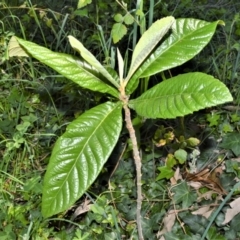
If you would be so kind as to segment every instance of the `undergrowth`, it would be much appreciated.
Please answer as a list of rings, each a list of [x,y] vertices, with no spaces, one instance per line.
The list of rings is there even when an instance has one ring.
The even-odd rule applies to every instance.
[[[102,101],[105,96],[93,94],[78,88],[72,84],[65,84],[65,79],[33,59],[15,60],[8,61],[6,49],[11,36],[17,35],[45,46],[55,51],[72,52],[66,42],[66,35],[74,35],[106,65],[115,63],[111,61],[115,56],[116,47],[129,49],[129,55],[134,42],[133,35],[142,33],[133,31],[134,23],[126,25],[128,32],[114,45],[109,37],[113,25],[116,21],[115,14],[123,16],[130,12],[142,27],[162,16],[173,15],[177,17],[194,17],[209,21],[220,19],[225,21],[226,27],[219,31],[208,47],[192,61],[170,73],[176,75],[183,72],[199,70],[212,74],[227,84],[235,97],[234,103],[220,108],[209,109],[181,119],[170,121],[157,120],[153,121],[148,120],[142,125],[137,117],[135,126],[143,160],[143,192],[144,198],[142,210],[143,222],[143,230],[147,239],[160,239],[161,235],[166,239],[200,239],[212,215],[240,177],[239,145],[240,141],[239,128],[240,123],[239,102],[239,62],[240,50],[239,43],[240,19],[239,15],[240,5],[237,1],[177,1],[176,5],[163,1],[146,1],[138,15],[134,15],[135,3],[129,0],[127,6],[122,6],[116,2],[95,1],[84,8],[76,10],[77,2],[70,2],[61,6],[48,1],[35,2],[8,3],[4,1],[0,3],[0,72],[0,151],[1,155],[0,172],[1,193],[0,239],[137,239],[135,216],[136,208],[135,171],[126,129],[122,131],[121,139],[101,174],[89,191],[72,209],[51,219],[43,219],[40,211],[41,201],[42,179],[54,143],[59,135],[64,132],[67,123],[91,107]],[[223,206],[207,233],[206,239],[240,239],[239,224],[239,189],[234,192],[228,203]],[[184,151],[184,157],[175,151],[180,146]],[[164,168],[167,161],[171,167]],[[143,18],[142,13],[145,13],[145,24]]]

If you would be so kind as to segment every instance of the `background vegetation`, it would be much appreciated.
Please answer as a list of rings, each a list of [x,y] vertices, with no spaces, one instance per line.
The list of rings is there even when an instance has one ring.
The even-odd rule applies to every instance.
[[[225,22],[226,27],[220,27],[209,45],[196,58],[184,65],[165,74],[174,76],[183,72],[200,71],[211,74],[225,83],[229,88],[234,97],[234,103],[194,114],[183,119],[147,121],[143,124],[135,124],[143,160],[143,181],[144,201],[143,205],[144,231],[146,239],[160,239],[163,234],[165,239],[200,239],[209,222],[213,221],[205,239],[240,239],[238,225],[240,214],[230,215],[231,208],[237,214],[240,210],[232,204],[230,209],[229,204],[239,200],[239,190],[235,189],[231,198],[220,208],[222,200],[239,179],[240,138],[239,133],[240,116],[239,112],[240,92],[239,86],[240,30],[240,4],[237,0],[201,1],[184,0],[174,1],[141,1],[110,1],[96,0],[87,6],[77,9],[78,1],[4,1],[0,2],[0,137],[0,151],[1,155],[0,170],[1,207],[0,216],[0,239],[137,239],[135,216],[136,207],[135,172],[126,130],[122,131],[121,138],[103,171],[84,198],[80,199],[78,203],[66,212],[51,219],[43,219],[40,211],[41,201],[42,178],[54,144],[58,136],[63,133],[68,123],[86,110],[104,100],[105,96],[80,89],[49,68],[32,59],[22,58],[8,59],[7,47],[11,36],[15,35],[37,43],[58,52],[73,53],[67,41],[67,36],[72,35],[79,39],[103,64],[115,66],[115,55],[116,47],[127,53],[124,60],[127,61],[136,41],[145,29],[155,20],[172,14],[175,18],[184,17],[192,17],[210,21],[221,19]],[[186,149],[188,153],[188,164],[173,164],[175,178],[169,179],[167,172],[162,171],[165,160],[169,160],[178,148]],[[161,75],[150,79],[148,85],[142,84],[138,91],[142,91],[156,82],[161,81]],[[199,148],[192,146],[188,139],[195,137],[200,140]],[[191,163],[196,168],[195,174],[185,173]],[[122,31],[114,31],[116,22]],[[213,218],[218,209],[217,215]]]

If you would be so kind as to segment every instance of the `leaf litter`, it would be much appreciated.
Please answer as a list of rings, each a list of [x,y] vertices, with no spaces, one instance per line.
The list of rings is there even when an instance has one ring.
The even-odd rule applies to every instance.
[[[187,211],[193,209],[193,204],[194,200],[197,202],[201,202],[201,199],[212,200],[213,194],[217,193],[219,197],[215,197],[215,202],[208,205],[200,206],[197,210],[191,211],[191,214],[196,215],[200,215],[208,219],[212,214],[216,208],[223,199],[222,196],[227,195],[227,191],[222,187],[219,177],[222,173],[225,168],[224,164],[221,165],[212,169],[209,166],[195,173],[189,173],[185,171],[182,175],[178,166],[176,169],[174,175],[170,180],[171,184],[173,188],[182,183],[185,180],[188,186],[190,186],[196,190],[198,196],[196,199],[192,196],[192,200],[184,204],[185,200],[189,197],[190,198],[192,194],[192,191],[188,193],[186,187],[179,192],[177,187],[175,193],[171,193],[173,200],[176,193],[180,197],[175,199],[182,201],[182,210],[177,210],[175,209],[169,210],[163,219],[163,226],[162,230],[158,232],[157,237],[161,240],[165,240],[164,233],[171,232],[176,220],[178,217],[177,215],[179,211],[184,211],[185,206]],[[240,197],[237,202],[236,200],[230,203],[231,209],[228,209],[226,213],[224,224],[228,223],[236,214],[240,213]],[[210,190],[209,191],[202,193],[199,192],[199,188],[206,187]],[[181,197],[181,194],[186,195]],[[179,186],[178,187],[183,188]]]
[[[223,223],[222,224],[224,225],[228,223],[239,213],[240,213],[240,197],[234,200],[229,204],[231,208],[228,208],[225,215],[225,219]]]

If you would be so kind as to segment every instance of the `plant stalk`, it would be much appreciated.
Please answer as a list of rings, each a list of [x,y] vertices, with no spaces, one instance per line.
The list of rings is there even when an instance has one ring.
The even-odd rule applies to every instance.
[[[137,182],[136,180],[137,188],[137,206],[136,217],[138,233],[139,240],[143,240],[144,239],[143,236],[141,220],[141,214],[142,196],[141,177],[141,167],[142,163],[141,162],[140,153],[138,149],[137,140],[135,133],[134,127],[133,127],[131,119],[131,114],[127,104],[128,99],[127,98],[124,102],[124,106],[123,106],[125,113],[125,118],[126,126],[128,130],[133,147],[133,157],[135,162],[136,168],[136,176]]]

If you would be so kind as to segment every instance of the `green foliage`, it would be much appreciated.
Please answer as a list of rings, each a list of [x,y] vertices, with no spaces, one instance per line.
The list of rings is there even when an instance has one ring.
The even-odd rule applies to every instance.
[[[66,209],[84,193],[96,178],[110,154],[119,136],[121,128],[121,104],[113,104],[109,102],[94,108],[81,116],[68,127],[65,134],[58,141],[53,151],[44,181],[44,190],[42,207],[44,216],[50,216]],[[130,69],[126,79],[120,79],[120,100],[124,105],[128,104],[125,94],[125,87],[131,85],[127,89],[133,92],[139,77],[151,75],[181,64],[194,56],[209,42],[219,22],[209,23],[192,19],[182,19],[175,21],[172,16],[158,21],[142,36],[134,50]],[[224,85],[210,76],[199,73],[190,73],[186,76],[180,75],[157,85],[135,100],[131,100],[129,106],[135,109],[142,116],[153,118],[159,117],[172,118],[185,115],[197,110],[232,100],[230,93]],[[78,49],[81,55],[92,67],[85,62],[65,54],[56,53],[32,43],[18,39],[19,44],[34,57],[53,68],[66,77],[83,87],[104,93],[108,93],[117,98],[117,90],[106,83],[105,77],[107,72],[92,55],[88,55],[82,45],[77,42],[71,43],[73,47]],[[172,25],[172,32],[159,48],[154,49],[154,47]],[[145,40],[150,49],[148,54],[142,51]],[[191,41],[191,47],[186,49],[182,44],[178,44],[181,38],[187,47]],[[162,29],[157,36],[154,29],[157,27]],[[99,155],[94,154],[94,149],[101,150]],[[88,120],[99,115],[98,121]],[[143,105],[140,99],[146,101],[149,105]],[[112,133],[107,130],[106,126],[110,126]],[[98,75],[96,67],[103,74]],[[166,99],[166,95],[170,95],[170,100]],[[156,97],[160,96],[160,101],[156,101]],[[194,96],[195,91],[200,96]],[[86,131],[86,137],[81,136]],[[173,61],[173,57],[180,60]],[[167,24],[166,30],[163,23]],[[226,96],[223,101],[222,95]],[[157,37],[152,39],[151,35]]]
[[[218,126],[219,125],[220,115],[213,113],[212,114],[208,114],[207,117],[207,121],[209,122],[209,126],[211,127],[214,126]]]
[[[117,43],[125,34],[126,36],[127,30],[126,26],[121,23],[115,23],[113,26],[111,33],[113,40],[114,43]]]
[[[4,29],[0,29],[0,55],[1,57],[0,62],[1,64],[5,62],[8,58],[7,51],[6,51],[8,43],[8,42],[10,39],[14,34],[13,32],[9,32],[9,31],[4,32]]]
[[[200,0],[192,1],[186,0],[188,1],[181,1],[176,4],[175,3],[163,1],[157,7],[156,5],[154,13],[156,16],[158,11],[165,15],[173,15],[177,18],[183,16],[190,19],[192,17],[206,20],[207,21],[213,21],[216,19],[221,19],[226,23],[226,27],[217,30],[216,34],[210,44],[198,55],[180,70],[185,72],[194,71],[203,71],[216,77],[228,85],[232,94],[234,94],[234,98],[236,102],[239,102],[238,80],[239,74],[239,45],[238,41],[239,39],[238,35],[239,23],[239,5],[235,0],[216,2],[212,2]]]
[[[207,219],[206,219],[203,217],[198,215],[194,216],[195,215],[185,215],[187,216],[183,216],[182,218],[184,222],[184,223],[188,224],[189,227],[196,233],[203,234],[203,233],[205,229],[206,223],[207,225]],[[191,221],[191,225],[190,223]]]
[[[96,93],[92,94],[66,82],[63,78],[33,59],[17,58],[6,61],[6,45],[12,35],[16,35],[45,46],[53,50],[72,54],[70,44],[66,44],[66,35],[72,35],[79,39],[103,65],[119,85],[121,73],[117,77],[115,61],[116,49],[111,43],[110,33],[115,22],[127,26],[127,34],[117,45],[121,52],[126,51],[124,57],[124,71],[123,78],[126,78],[130,64],[131,51],[126,50],[135,48],[134,42],[146,31],[146,22],[150,27],[159,16],[159,12],[162,16],[197,17],[211,21],[222,18],[226,23],[226,28],[218,28],[217,33],[208,46],[190,62],[179,68],[160,73],[153,77],[137,77],[128,88],[132,99],[137,98],[151,86],[177,74],[196,70],[206,72],[225,82],[236,97],[234,102],[238,103],[238,45],[235,38],[238,30],[238,15],[233,20],[232,13],[237,11],[232,0],[223,8],[224,1],[218,4],[197,0],[195,5],[192,1],[182,1],[176,4],[164,1],[154,5],[154,1],[147,1],[135,7],[127,0],[121,7],[114,1],[108,2],[100,0],[75,11],[73,7],[60,3],[48,2],[48,8],[44,9],[45,3],[37,2],[42,7],[25,5],[20,8],[1,9],[0,13],[5,27],[10,33],[3,31],[4,44],[1,47],[2,58],[1,73],[1,90],[5,90],[0,102],[1,116],[1,151],[4,155],[2,192],[6,191],[5,198],[0,200],[3,207],[1,237],[12,240],[17,236],[22,236],[27,239],[45,239],[49,238],[60,239],[119,239],[123,236],[130,239],[137,239],[135,217],[136,208],[135,177],[134,165],[129,155],[132,148],[131,143],[122,157],[117,170],[111,180],[107,190],[105,174],[108,174],[108,167],[104,166],[102,173],[87,191],[92,193],[90,197],[95,207],[72,221],[64,222],[63,215],[44,221],[39,210],[42,185],[39,178],[49,160],[48,155],[57,136],[61,135],[68,123],[93,106],[106,100],[114,103],[120,94],[114,84],[110,84],[115,93],[109,97]],[[207,187],[198,191],[190,186],[189,191],[200,194],[198,199],[187,209],[182,209],[182,202],[175,204],[171,201],[173,197],[172,184],[164,178],[156,181],[160,168],[167,166],[174,175],[177,166],[180,167],[180,174],[192,161],[193,149],[198,143],[197,138],[201,139],[200,152],[194,167],[199,166],[203,158],[212,161],[218,158],[217,166],[224,160],[226,169],[220,177],[225,190],[229,190],[234,184],[234,178],[239,178],[239,165],[233,152],[234,144],[226,147],[217,144],[222,139],[228,139],[232,144],[231,133],[239,130],[239,118],[238,109],[230,110],[210,108],[204,118],[205,111],[186,117],[184,128],[179,127],[178,120],[146,120],[140,116],[134,116],[139,122],[135,127],[142,156],[143,166],[143,174],[142,183],[144,200],[142,210],[142,219],[145,238],[150,239],[154,238],[164,224],[164,217],[173,206],[178,216],[178,220],[171,220],[174,224],[170,233],[164,233],[165,239],[200,239],[201,235],[197,233],[197,229],[190,229],[185,221],[184,213],[190,213],[204,206],[213,206],[222,202],[214,194],[209,194],[213,197],[212,201],[201,197],[202,192],[207,193]],[[239,220],[236,216],[229,225],[221,226],[219,221],[213,222],[206,239],[235,239],[239,238],[238,224]],[[203,148],[206,130],[212,133],[217,140],[207,157]],[[154,145],[150,140],[158,122],[166,127],[154,140]],[[201,133],[193,131],[189,133],[188,128],[193,123],[201,126]],[[104,84],[109,85],[109,78],[99,73],[98,77]],[[73,210],[78,207],[79,201],[64,217],[69,219]],[[36,182],[35,186],[38,191],[32,191],[30,185],[31,179]],[[195,215],[185,214],[191,223],[195,221]],[[187,159],[178,154],[178,150],[187,152]],[[123,129],[121,140],[130,142],[124,138],[127,130]],[[21,199],[28,199],[29,209]],[[29,182],[23,193],[22,188],[25,182]],[[115,21],[113,17],[119,13],[121,17]],[[36,178],[32,176],[34,172],[32,168],[37,169]],[[166,152],[172,154],[172,158],[166,158]],[[222,209],[222,217],[228,205]],[[164,35],[163,42],[170,36]],[[180,164],[174,155],[184,163]],[[77,227],[76,233],[71,224]],[[29,221],[30,214],[35,217]],[[21,80],[32,79],[25,83]],[[80,63],[82,59],[74,58]],[[233,198],[237,198],[237,190]],[[223,149],[217,152],[219,146]],[[11,11],[12,17],[7,16]],[[84,3],[91,1],[78,1]],[[84,65],[91,67],[90,63]],[[181,129],[181,134],[177,133]],[[10,199],[5,199],[9,195]]]
[[[119,87],[118,83],[117,85],[116,82],[117,80],[112,77],[111,75],[101,64],[95,57],[95,56],[84,47],[81,42],[78,41],[78,40],[71,36],[69,36],[69,41],[72,47],[79,52],[86,61],[92,66],[96,68],[96,70],[100,73],[109,81],[116,87]]]
[[[121,109],[120,104],[114,104],[110,102],[107,102],[94,108],[83,114],[71,123],[67,128],[65,133],[57,141],[46,173],[44,183],[45,187],[43,193],[43,204],[42,208],[44,216],[51,216],[65,208],[70,207],[90,186],[99,174],[104,164],[109,157],[119,137],[122,126]]]
[[[113,24],[111,31],[111,36],[113,40],[113,43],[118,43],[127,33],[127,26],[133,24],[135,19],[134,18],[132,14],[125,9],[127,11],[125,15],[123,17],[123,15],[119,13],[114,16],[114,20],[117,22]],[[124,4],[123,7],[124,9]]]
[[[222,24],[222,22],[217,21],[212,23],[208,23],[204,21],[200,20],[190,19],[177,19],[172,27],[172,34],[155,50],[141,66],[136,72],[128,84],[127,89],[128,92],[131,93],[135,90],[138,78],[143,77],[147,77],[151,75],[180,65],[186,62],[192,58],[203,49],[210,40],[218,24]],[[196,44],[189,45],[188,43],[196,40]]]
[[[185,150],[181,149],[180,149],[178,150],[174,153],[175,158],[179,161],[180,165],[181,164],[185,163],[187,159],[187,152]]]
[[[211,240],[210,239],[228,240],[227,239],[227,238],[223,236],[219,233],[217,232],[216,228],[212,227],[211,229],[210,227],[207,237],[207,239]]]
[[[91,66],[86,63],[81,61],[73,56],[65,54],[61,54],[53,52],[43,47],[41,47],[36,44],[32,43],[26,44],[26,41],[19,39],[19,43],[25,46],[24,48],[28,51],[34,51],[33,56],[60,73],[82,87],[87,88],[93,91],[98,91],[104,93],[108,93],[116,97],[118,96],[116,89],[106,84],[99,78],[99,74],[97,70]]]
[[[172,177],[173,177],[174,173],[174,169],[173,171],[172,167],[168,166],[163,166],[161,167],[160,167],[157,169],[161,172],[160,173],[156,179],[157,180],[166,179],[164,178],[169,179]]]
[[[239,147],[240,141],[240,134],[238,133],[230,133],[226,135],[225,135],[221,144],[220,143],[220,147],[223,147],[221,148],[232,150],[236,157],[240,156],[240,151]]]
[[[162,166],[157,169],[161,172],[160,173],[157,177],[156,180],[165,179],[163,178],[169,179],[174,176],[175,170],[174,172],[174,168],[180,164],[184,164],[187,160],[188,159],[188,155],[186,151],[182,149],[179,149],[174,152],[174,156],[173,154],[168,154],[168,155],[165,161],[165,166]]]
[[[212,112],[207,114],[206,116],[206,120],[209,122],[209,127],[215,129],[216,129],[223,134],[231,133],[234,131],[238,131],[239,121],[239,113],[224,112],[212,111]],[[235,108],[236,107],[233,107],[233,111]],[[226,106],[227,110],[228,108],[228,106]],[[229,106],[230,110],[231,108],[231,106]]]
[[[166,158],[165,161],[165,165],[163,166],[158,167],[159,172],[161,173],[157,176],[156,180],[165,179],[169,179],[173,177],[175,172],[176,167],[180,166],[184,164],[189,160],[190,161],[193,156],[194,152],[196,151],[196,147],[198,146],[200,142],[197,138],[191,137],[186,139],[183,135],[177,136],[176,137],[174,132],[169,130],[163,126],[160,126],[155,132],[153,141],[156,146],[160,148],[166,148],[169,153]]]
[[[49,155],[52,144],[56,140],[56,136],[64,132],[66,123],[73,119],[73,114],[78,114],[92,104],[91,95],[83,94],[82,90],[74,92],[73,85],[66,85],[63,77],[58,75],[49,69],[30,59],[18,59],[14,58],[7,61],[7,50],[6,45],[13,33],[3,32],[4,41],[5,49],[1,48],[3,60],[0,67],[0,88],[1,92],[0,101],[0,149],[2,160],[0,165],[1,183],[1,195],[0,199],[3,212],[0,217],[1,218],[0,231],[1,239],[15,239],[19,238],[30,239],[32,238],[41,240],[53,237],[56,239],[72,239],[74,234],[70,233],[66,234],[66,230],[62,225],[58,225],[58,232],[53,224],[44,220],[41,213],[41,205],[43,169],[49,160]],[[4,23],[9,26],[6,20],[8,19],[10,24],[10,16],[6,16]],[[34,27],[34,23],[26,25],[26,28],[30,26]],[[14,24],[8,28],[14,30]],[[20,34],[19,27],[15,33]],[[77,104],[79,109],[74,108]],[[1,9],[0,14],[5,10]]]
[[[0,239],[17,239],[20,235],[29,240],[33,236],[38,236],[38,239],[45,239],[51,236],[53,232],[52,228],[48,226],[48,222],[44,221],[40,209],[40,197],[42,193],[42,183],[41,179],[42,169],[40,164],[43,160],[48,161],[49,143],[55,136],[53,127],[55,124],[55,132],[59,127],[59,123],[54,110],[51,106],[47,107],[43,101],[41,103],[39,94],[33,92],[28,89],[33,84],[29,81],[14,78],[6,73],[1,76],[0,87],[1,91],[0,102],[0,134],[1,138],[0,145],[0,149],[2,158],[0,166],[0,173],[1,177],[0,184],[1,197],[0,200],[2,209],[0,216]],[[52,119],[51,134],[48,125],[50,122],[47,116]]]
[[[144,33],[138,42],[133,52],[132,59],[129,71],[127,76],[126,77],[126,82],[129,82],[128,81],[140,66],[146,59],[150,54],[155,47],[157,45],[172,26],[175,21],[174,17],[168,16],[170,17],[163,18],[153,23],[151,27]],[[158,70],[159,72],[162,70]],[[148,37],[151,36],[151,38]]]
[[[206,107],[210,107],[217,104],[221,104],[225,102],[225,100],[230,101],[233,99],[229,94],[229,92],[225,91],[225,85],[208,75],[201,73],[186,73],[188,74],[179,75],[162,82],[144,93],[140,97],[130,101],[130,107],[134,109],[140,115],[145,117],[158,118],[174,118],[177,116],[183,116]],[[218,95],[219,92],[226,94],[223,98]],[[198,82],[194,81],[199,78]]]
[[[79,0],[77,6],[78,9],[82,8],[91,3],[93,1],[91,0]]]
[[[190,189],[190,188],[185,181],[184,181],[177,185],[172,189],[174,193],[173,200],[174,204],[178,204],[180,203],[182,204],[182,208],[186,208],[190,207],[193,203],[194,202],[195,202],[197,198],[197,194],[192,192]]]
[[[84,240],[88,239],[88,238],[90,234],[88,233],[84,233],[83,236],[81,230],[77,229],[75,234],[77,235],[72,239],[75,240]]]

